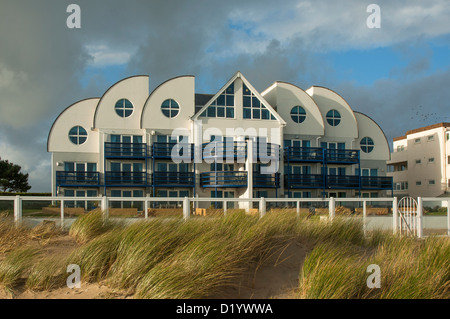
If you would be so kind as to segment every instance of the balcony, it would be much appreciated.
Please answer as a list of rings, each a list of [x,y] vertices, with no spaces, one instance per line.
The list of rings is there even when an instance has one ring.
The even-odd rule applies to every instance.
[[[284,160],[290,162],[324,162],[324,149],[316,147],[284,147]]]
[[[233,158],[238,160],[245,161],[247,154],[247,147],[246,142],[234,142],[230,143],[224,142],[211,142],[203,144],[202,148],[203,154],[203,159]]]
[[[194,153],[194,145],[191,143],[177,143],[173,142],[169,143],[156,142],[152,144],[152,157],[158,159],[173,159],[182,160],[193,159]]]
[[[64,171],[56,171],[56,186],[71,187],[81,186],[86,187],[100,187],[100,176],[99,172],[86,172]]]
[[[359,189],[360,185],[360,176],[356,175],[327,175],[326,182],[326,184],[327,188],[332,189]]]
[[[105,174],[105,185],[111,187],[144,187],[149,186],[147,179],[147,173],[143,172],[129,172],[117,171],[119,172],[111,171],[107,171]]]
[[[361,179],[361,188],[365,190],[367,189],[380,190],[392,190],[393,188],[393,178],[391,177],[364,176],[362,176]]]
[[[280,186],[280,175],[279,173],[269,174],[263,174],[254,172],[253,175],[253,187],[258,188],[279,188]]]
[[[247,172],[243,171],[217,171],[215,172],[206,172],[200,174],[200,183],[201,187],[227,187],[231,188],[240,187],[247,187]]]
[[[109,142],[105,142],[105,158],[113,158],[118,159],[116,158],[139,159],[143,159],[147,157],[147,145],[144,143],[127,143]]]
[[[324,188],[325,184],[325,179],[324,175],[320,174],[285,174],[284,180],[285,188],[290,189],[299,189],[320,188]]]
[[[195,187],[195,177],[194,173],[190,172],[153,172],[153,179],[152,184],[156,187]]]
[[[358,164],[360,161],[360,151],[358,150],[340,149],[326,149],[325,152],[325,159],[326,163],[333,164]]]
[[[279,162],[280,156],[280,145],[271,143],[265,143],[267,144],[259,143],[254,143],[253,146],[253,150],[254,158],[256,161],[267,160],[278,160]]]

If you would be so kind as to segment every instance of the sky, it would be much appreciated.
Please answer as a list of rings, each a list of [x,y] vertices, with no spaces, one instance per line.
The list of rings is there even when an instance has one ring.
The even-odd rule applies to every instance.
[[[276,81],[290,82],[306,90],[313,85],[325,86],[339,93],[354,110],[367,114],[381,126],[391,144],[394,137],[404,135],[407,130],[444,121],[450,122],[450,22],[450,0],[401,0],[395,1],[329,0],[284,0],[280,1],[254,0],[241,1],[189,0],[125,0],[0,0],[0,157],[22,166],[22,171],[28,173],[32,192],[50,192],[51,155],[46,150],[47,137],[52,124],[61,111],[75,102],[90,97],[101,97],[110,86],[125,77],[141,74],[150,75],[150,91],[164,81],[179,75],[194,75],[196,79],[196,93],[216,93],[237,71],[241,71],[260,93]],[[71,3],[80,7],[81,28],[67,28],[67,20],[72,12],[66,12]],[[367,22],[373,12],[366,9],[371,3],[380,7],[380,28],[369,28]]]

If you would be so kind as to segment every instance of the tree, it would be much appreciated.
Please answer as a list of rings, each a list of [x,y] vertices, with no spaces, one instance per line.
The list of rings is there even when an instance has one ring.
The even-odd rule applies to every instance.
[[[28,183],[28,174],[24,174],[20,172],[21,170],[21,166],[11,163],[7,160],[3,160],[2,161],[0,157],[0,188],[2,188],[4,192],[26,192],[32,187]]]

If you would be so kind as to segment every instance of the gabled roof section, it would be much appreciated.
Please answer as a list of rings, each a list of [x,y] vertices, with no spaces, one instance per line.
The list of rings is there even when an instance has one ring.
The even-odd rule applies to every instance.
[[[253,94],[260,102],[264,107],[268,109],[271,115],[279,122],[284,125],[286,124],[282,118],[274,109],[264,98],[251,84],[242,74],[239,70],[207,103],[192,117],[192,121],[198,119],[203,112],[207,110],[207,108],[217,100],[221,94],[223,94],[227,88],[234,83],[237,78],[240,78],[244,84]]]
[[[212,98],[205,104],[204,104],[202,108],[197,112],[196,112],[192,118],[194,120],[198,119],[198,118],[211,104],[217,100],[220,95],[224,93],[227,88],[239,77],[240,72],[237,72],[214,96],[213,94]]]

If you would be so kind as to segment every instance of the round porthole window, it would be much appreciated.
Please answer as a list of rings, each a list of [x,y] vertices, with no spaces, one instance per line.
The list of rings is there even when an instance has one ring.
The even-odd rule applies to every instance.
[[[302,123],[306,118],[306,112],[303,107],[299,106],[294,106],[291,110],[290,114],[293,121],[297,123]]]
[[[169,118],[173,118],[177,116],[179,112],[180,108],[178,104],[175,100],[171,99],[168,99],[164,101],[161,106],[161,110],[164,115]]]
[[[330,110],[326,115],[326,119],[329,125],[333,126],[337,126],[340,122],[341,121],[341,117],[340,113],[336,110],[332,109],[334,110]]]
[[[79,126],[75,126],[71,128],[69,132],[69,138],[72,143],[76,145],[80,145],[86,142],[87,138],[87,132],[83,127]]]
[[[117,101],[115,105],[115,110],[118,115],[123,118],[128,117],[133,113],[133,108],[134,110],[133,104],[127,99],[121,99]]]
[[[366,153],[370,153],[374,148],[374,144],[373,140],[369,137],[365,137],[361,140],[360,144],[361,150]]]

